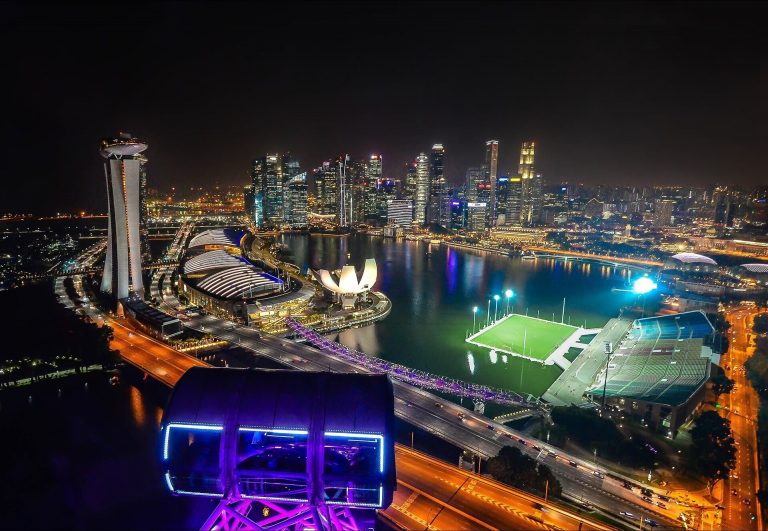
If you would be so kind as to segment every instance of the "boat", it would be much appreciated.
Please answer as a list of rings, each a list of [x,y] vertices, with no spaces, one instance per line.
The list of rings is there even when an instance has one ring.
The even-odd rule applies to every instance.
[[[522,252],[524,253],[520,257],[524,260],[533,260],[537,259],[537,255],[533,252],[532,251],[529,253]]]
[[[437,239],[431,239],[430,242],[432,244],[440,244],[441,242],[441,240]]]

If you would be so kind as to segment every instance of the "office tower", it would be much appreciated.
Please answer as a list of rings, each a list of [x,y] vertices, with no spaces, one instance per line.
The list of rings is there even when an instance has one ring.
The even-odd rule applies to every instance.
[[[497,176],[496,193],[496,225],[499,226],[506,224],[506,219],[509,188],[509,176],[503,175]]]
[[[411,229],[413,216],[413,202],[410,200],[405,200],[389,199],[387,202],[387,218],[388,224],[398,226],[407,230]]]
[[[317,168],[314,174],[315,192],[318,214],[325,215],[334,215],[338,216],[338,188],[337,167],[335,161],[324,161],[321,167]]]
[[[300,161],[295,157],[289,153],[285,153],[280,157],[280,161],[282,169],[282,193],[283,215],[283,220],[287,223],[289,216],[289,211],[288,207],[289,195],[288,185],[296,176],[300,174]]]
[[[251,184],[244,187],[243,193],[244,199],[244,213],[246,217],[250,222],[255,220],[254,214],[255,200],[254,186]]]
[[[409,199],[415,202],[416,197],[417,179],[417,168],[415,163],[407,163],[405,167],[405,186],[403,196],[404,199]]]
[[[353,196],[351,188],[352,181],[350,167],[350,156],[347,154],[336,159],[338,188],[337,201],[338,224],[343,227],[347,227],[351,225],[352,221],[352,202]]]
[[[366,160],[361,158],[354,158],[349,161],[347,168],[349,187],[347,200],[350,211],[349,221],[353,226],[364,222],[366,215],[366,199],[368,191],[368,165]]]
[[[543,186],[541,175],[535,173],[534,161],[535,153],[535,142],[523,142],[520,155],[519,172],[521,179],[521,222],[525,225],[532,225],[538,223],[543,203]]]
[[[253,195],[253,199],[252,208],[250,212],[250,218],[258,229],[265,226],[264,199],[264,173],[263,169],[264,163],[262,159],[253,159],[251,167],[251,191]]]
[[[416,186],[414,206],[414,222],[420,226],[427,222],[426,218],[429,190],[429,159],[425,153],[420,153],[416,160]]]
[[[657,199],[655,203],[654,217],[653,225],[658,228],[670,226],[672,225],[672,219],[674,206],[675,202],[673,200],[661,199]]]
[[[285,222],[292,228],[308,226],[308,198],[307,173],[305,172],[293,176],[286,184]]]
[[[383,176],[383,163],[381,155],[374,154],[370,156],[366,169],[365,198],[364,197],[365,205],[364,210],[366,216],[377,216],[377,193],[379,182]]]
[[[106,160],[104,164],[108,198],[108,229],[105,265],[101,285],[101,291],[110,294],[117,300],[136,294],[143,296],[143,285],[140,240],[140,185],[141,161],[138,156],[147,149],[148,145],[134,138],[130,134],[120,133],[118,138],[104,138],[100,144],[100,153]]]
[[[480,168],[468,168],[466,175],[466,196],[469,201],[478,201],[479,191],[484,181],[484,171]]]
[[[514,175],[509,177],[507,184],[506,199],[505,226],[519,226],[521,223],[521,210],[522,188],[522,178],[518,175]]]
[[[375,215],[378,220],[383,221],[388,218],[388,205],[389,201],[396,199],[396,183],[390,179],[380,179],[376,192],[376,204]],[[413,211],[413,209],[411,205],[411,215]]]
[[[498,158],[499,140],[488,140],[486,144],[483,168],[484,172],[484,181],[490,185],[487,213],[489,218],[489,226],[496,226],[496,192],[498,165]]]
[[[255,194],[255,222],[258,227],[278,227],[282,225],[284,216],[283,175],[283,166],[282,157],[278,154],[269,154],[265,156],[254,160],[252,164],[252,183]]]
[[[727,225],[732,222],[732,213],[731,194],[727,187],[723,186],[716,186],[712,194],[713,220],[716,223]]]
[[[427,222],[431,224],[438,224],[443,225],[445,221],[444,193],[445,189],[444,162],[445,151],[442,144],[434,144],[431,151],[429,173],[429,193],[427,211]]]

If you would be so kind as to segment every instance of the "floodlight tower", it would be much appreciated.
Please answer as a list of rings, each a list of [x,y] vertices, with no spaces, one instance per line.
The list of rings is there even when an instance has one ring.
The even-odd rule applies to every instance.
[[[117,301],[133,294],[143,295],[143,290],[140,237],[140,179],[141,153],[147,149],[148,145],[126,133],[120,133],[118,138],[105,138],[100,141],[100,154],[106,159],[104,165],[107,189],[108,207],[108,228],[106,256],[100,291],[110,294]]]

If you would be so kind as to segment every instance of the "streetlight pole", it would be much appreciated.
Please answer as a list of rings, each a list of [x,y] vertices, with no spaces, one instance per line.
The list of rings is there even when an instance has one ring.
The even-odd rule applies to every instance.
[[[473,336],[475,332],[476,322],[476,315],[478,311],[478,307],[474,305],[473,310]]]
[[[490,323],[489,324],[490,309],[490,304],[491,300],[489,298],[488,300],[487,312],[486,323],[486,328]]]
[[[498,304],[499,298],[500,298],[498,294],[496,295],[494,295],[495,304],[494,321],[495,323],[497,319]]]
[[[505,293],[506,299],[506,306],[505,315],[509,315],[509,305],[510,299],[514,294],[514,293],[511,289],[507,289]]]

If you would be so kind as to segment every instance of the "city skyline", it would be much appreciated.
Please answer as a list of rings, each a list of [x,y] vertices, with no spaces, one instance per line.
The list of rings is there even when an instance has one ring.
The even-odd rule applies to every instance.
[[[757,126],[759,63],[756,27],[749,17],[750,3],[725,9],[723,4],[708,4],[689,11],[684,4],[659,5],[637,4],[617,10],[605,5],[493,4],[497,17],[484,17],[460,4],[442,5],[439,16],[431,12],[433,4],[417,4],[407,13],[388,5],[374,5],[370,14],[354,6],[305,6],[290,12],[272,5],[269,14],[291,20],[291,39],[268,28],[249,33],[245,8],[239,4],[212,14],[197,6],[164,5],[147,7],[140,15],[70,5],[64,13],[57,5],[5,5],[5,38],[26,44],[17,55],[3,59],[15,102],[6,125],[1,171],[10,189],[0,211],[56,212],[58,204],[78,202],[80,209],[97,210],[104,200],[95,194],[79,199],[78,189],[99,180],[92,149],[86,147],[106,131],[126,130],[148,139],[154,147],[149,176],[149,186],[235,184],[248,181],[248,164],[257,154],[290,151],[311,166],[334,153],[383,154],[385,177],[398,178],[402,165],[437,142],[446,147],[445,176],[449,186],[460,182],[468,168],[483,164],[477,146],[491,138],[500,140],[499,173],[516,170],[520,142],[531,140],[537,143],[537,169],[549,183],[566,180],[591,184],[635,180],[650,184],[749,184],[762,181]],[[142,16],[142,37],[131,43],[132,52],[141,57],[132,68],[105,72],[100,66],[115,50],[93,45],[106,39],[104,19],[128,29],[136,16]],[[41,143],[54,147],[56,165],[29,165]],[[485,48],[518,60],[502,64],[478,61]],[[324,23],[344,27],[344,34],[314,31]],[[399,38],[416,26],[424,31],[424,40]],[[508,39],[504,20],[519,20],[514,39]],[[362,80],[354,92],[345,86],[350,75]],[[275,69],[252,69],[253,63],[265,60]],[[415,85],[406,81],[415,74],[424,81]],[[520,83],[519,67],[524,67],[526,82]],[[477,76],[489,78],[491,83],[476,83]],[[372,69],[375,76],[356,76]]]

